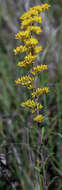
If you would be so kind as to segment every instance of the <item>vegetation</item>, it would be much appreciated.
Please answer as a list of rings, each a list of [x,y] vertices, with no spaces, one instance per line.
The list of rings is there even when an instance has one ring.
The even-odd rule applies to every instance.
[[[24,59],[25,54],[14,57],[13,53],[13,49],[20,44],[14,40],[14,36],[17,32],[18,25],[20,25],[19,20],[20,15],[24,12],[23,9],[27,7],[20,6],[17,2],[15,7],[14,1],[11,1],[11,4],[8,0],[4,3],[0,2],[0,29],[1,27],[0,36],[0,87],[1,91],[0,96],[0,189],[3,190],[21,189],[26,190],[33,189],[37,190],[42,189],[42,181],[43,171],[41,167],[41,150],[44,150],[45,161],[44,164],[44,168],[46,171],[47,189],[62,190],[62,125],[61,127],[62,121],[62,78],[61,73],[62,69],[61,65],[62,55],[61,56],[62,48],[61,44],[62,40],[62,29],[61,31],[62,26],[61,19],[62,19],[61,4],[62,1],[46,1],[46,3],[51,3],[51,7],[43,16],[43,22],[42,24],[44,32],[38,35],[38,39],[42,44],[43,48],[43,52],[38,57],[38,63],[44,64],[48,64],[48,72],[41,72],[37,79],[37,86],[43,88],[47,84],[50,88],[50,92],[46,95],[45,93],[42,97],[40,96],[39,100],[44,106],[44,111],[42,108],[42,114],[47,118],[41,125],[40,132],[42,136],[42,145],[40,145],[38,135],[38,131],[36,125],[32,121],[31,113],[21,107],[20,106],[20,102],[24,102],[31,96],[31,92],[22,86],[16,85],[14,81],[21,75],[23,75],[23,71],[26,75],[25,68],[24,70],[17,67],[17,63],[23,59]]]

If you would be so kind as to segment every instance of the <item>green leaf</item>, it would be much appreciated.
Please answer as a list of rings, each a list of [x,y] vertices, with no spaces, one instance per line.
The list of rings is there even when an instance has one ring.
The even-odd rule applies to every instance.
[[[41,132],[42,137],[43,139],[44,135],[45,130],[43,126]]]

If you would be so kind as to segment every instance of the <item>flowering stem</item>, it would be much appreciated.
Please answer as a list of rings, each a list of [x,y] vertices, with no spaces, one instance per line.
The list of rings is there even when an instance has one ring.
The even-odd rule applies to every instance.
[[[43,185],[43,190],[46,190],[47,189],[46,184],[46,174],[44,166],[44,150],[42,146],[41,155],[41,166],[43,170],[43,179],[42,177]],[[38,125],[38,133],[40,141],[40,148],[42,144],[42,138],[41,134],[40,123],[36,124]],[[34,88],[36,91],[36,80],[34,80]],[[39,114],[37,108],[38,107],[35,108],[36,114],[37,116]],[[36,102],[37,100],[36,96],[35,98],[34,98]]]
[[[46,181],[46,174],[44,166],[44,150],[42,146],[41,155],[41,166],[43,170],[43,179],[42,177],[43,181],[43,190],[46,190],[47,188],[46,184],[47,186]],[[39,123],[38,124],[38,131],[40,142],[40,147],[42,144],[42,140],[41,131]]]
[[[26,68],[24,69],[29,69],[29,74],[28,74],[24,76],[24,75],[19,78],[15,81],[17,83],[15,84],[20,84],[27,87],[28,89],[32,90],[31,99],[29,99],[26,101],[21,103],[21,106],[24,107],[30,108],[30,110],[31,112],[36,114],[36,115],[33,119],[33,121],[37,122],[39,137],[40,141],[41,153],[41,165],[43,172],[43,190],[46,190],[46,175],[44,165],[45,161],[44,154],[44,149],[42,145],[42,140],[40,124],[43,121],[44,117],[42,114],[39,114],[39,110],[43,108],[43,107],[38,101],[38,96],[36,95],[39,95],[50,92],[48,88],[37,88],[36,85],[36,74],[40,72],[48,69],[47,65],[44,64],[38,65],[36,61],[36,65],[34,64],[37,57],[37,54],[42,51],[42,45],[38,46],[38,41],[34,36],[34,32],[37,36],[38,35],[42,32],[42,28],[41,30],[40,26],[37,26],[36,23],[41,24],[42,22],[42,17],[37,15],[41,14],[40,13],[46,10],[50,7],[50,5],[46,3],[46,5],[44,2],[44,4],[36,6],[33,7],[29,9],[29,11],[25,13],[20,17],[21,21],[20,31],[16,34],[16,39],[20,39],[21,40],[21,44],[15,49],[14,50],[15,55],[17,55],[19,53],[26,53],[26,57],[25,55],[24,60],[22,58],[22,60],[18,62],[18,66],[21,67]]]

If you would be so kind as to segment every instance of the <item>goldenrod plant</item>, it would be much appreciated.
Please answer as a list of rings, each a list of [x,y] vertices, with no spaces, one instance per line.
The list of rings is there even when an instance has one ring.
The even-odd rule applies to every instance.
[[[43,5],[38,5],[33,7],[29,9],[29,11],[25,13],[20,17],[21,23],[20,30],[16,35],[16,39],[21,41],[21,42],[20,46],[16,47],[16,49],[14,49],[14,54],[16,55],[24,52],[25,54],[24,60],[18,62],[17,66],[21,68],[25,68],[26,72],[26,75],[24,75],[19,78],[15,81],[17,83],[15,84],[20,84],[27,87],[28,90],[31,90],[31,94],[30,99],[29,99],[26,101],[21,103],[21,106],[24,107],[29,108],[33,115],[33,122],[37,122],[38,124],[38,130],[40,129],[39,126],[45,118],[44,115],[41,114],[41,109],[43,109],[43,105],[39,102],[39,96],[43,94],[47,94],[49,91],[49,87],[38,88],[36,82],[37,84],[37,79],[38,73],[48,70],[48,66],[45,64],[39,64],[37,63],[37,59],[38,53],[42,51],[43,49],[41,45],[39,45],[39,40],[38,42],[37,35],[38,35],[42,32],[42,28],[40,26],[42,23],[42,16],[39,14],[41,13],[48,9],[51,6],[48,4],[41,4]],[[43,189],[46,190],[46,177],[45,173],[44,168],[43,168]],[[41,136],[39,136],[41,140],[40,144],[42,144],[42,141]],[[44,167],[44,163],[42,161],[42,168],[43,166]],[[43,154],[43,152],[41,158],[42,160]],[[39,130],[39,135],[41,135],[40,132]]]

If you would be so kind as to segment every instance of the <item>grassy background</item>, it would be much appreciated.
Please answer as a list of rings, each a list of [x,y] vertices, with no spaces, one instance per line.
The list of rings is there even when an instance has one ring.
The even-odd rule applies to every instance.
[[[16,86],[14,80],[22,74],[23,74],[23,70],[17,67],[17,62],[21,58],[13,55],[13,49],[18,45],[14,38],[15,33],[19,30],[20,20],[19,22],[19,17],[23,12],[27,10],[28,3],[20,1],[16,2],[7,0],[4,1],[0,1],[0,189],[2,190],[6,189],[10,190],[14,189],[14,190],[18,189],[22,190],[33,190],[33,189],[37,190],[42,189],[42,185],[41,180],[42,169],[40,169],[40,149],[39,140],[38,136],[37,129],[31,122],[31,115],[28,111],[21,108],[20,103],[30,97],[30,92],[24,88],[20,86]],[[47,13],[43,14],[43,34],[39,38],[43,46],[44,50],[42,54],[39,58],[41,63],[48,64],[48,73],[45,72],[40,74],[38,81],[38,85],[43,86],[47,84],[50,88],[50,93],[46,96],[45,94],[40,100],[44,105],[44,112],[46,119],[41,129],[42,135],[44,130],[43,140],[45,152],[46,161],[45,161],[47,177],[48,186],[48,190],[62,190],[62,73],[62,64],[61,66],[62,60],[62,1],[58,0],[48,1],[45,2],[51,3],[52,7]],[[33,2],[36,6],[37,1]],[[29,5],[30,7],[30,0]]]

